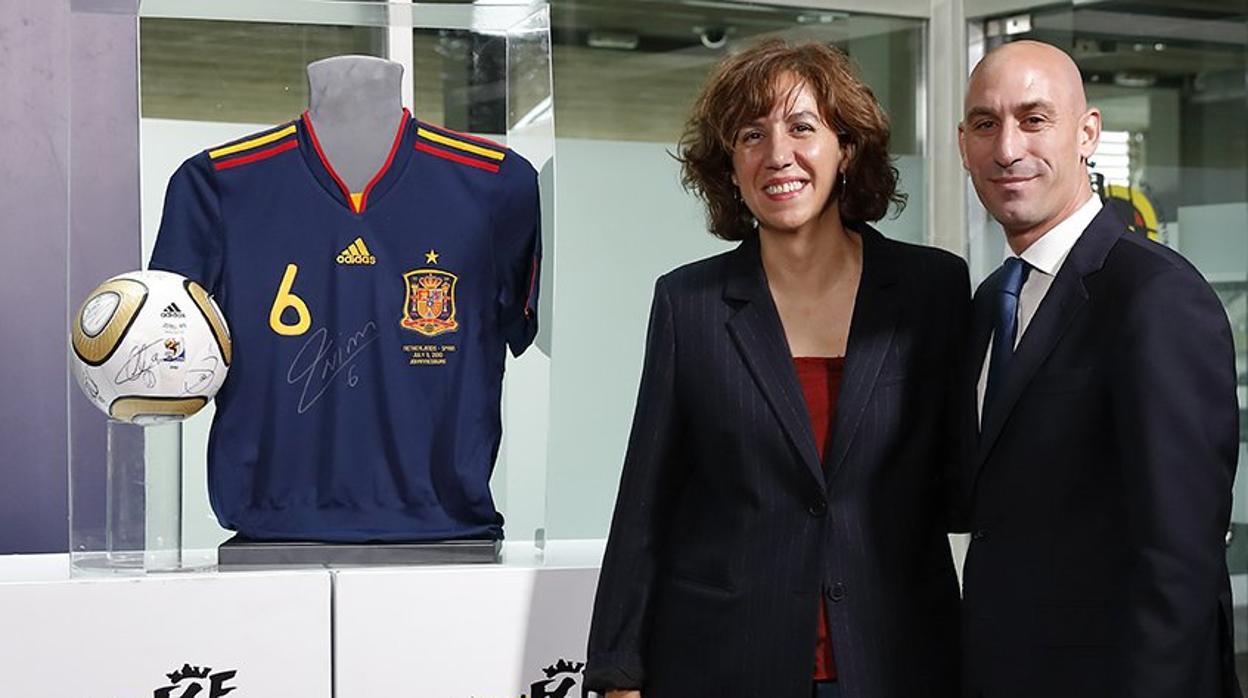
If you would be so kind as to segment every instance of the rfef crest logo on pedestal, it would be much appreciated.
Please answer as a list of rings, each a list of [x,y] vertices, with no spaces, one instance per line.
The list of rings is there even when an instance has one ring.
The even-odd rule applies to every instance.
[[[585,662],[573,662],[560,658],[556,663],[541,670],[545,678],[533,682],[530,686],[529,692],[520,694],[519,698],[586,698],[587,694],[584,688],[582,672],[585,666]],[[478,693],[470,698],[480,698]]]
[[[582,683],[582,671],[585,665],[583,662],[573,662],[560,658],[556,663],[541,670],[546,678],[535,682],[530,685],[530,694],[520,698],[584,698],[585,692]],[[573,694],[572,689],[579,687],[579,691]]]
[[[188,663],[181,668],[167,674],[170,685],[154,689],[153,698],[221,698],[233,692],[238,687],[229,685],[237,673],[236,669],[214,672],[211,667],[192,666]]]

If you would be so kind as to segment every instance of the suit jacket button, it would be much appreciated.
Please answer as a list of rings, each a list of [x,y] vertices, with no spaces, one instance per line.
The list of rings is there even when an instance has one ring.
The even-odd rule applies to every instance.
[[[826,513],[827,509],[826,502],[818,501],[808,507],[808,512],[815,517],[821,517]]]
[[[979,541],[985,541],[988,537],[988,530],[980,528],[974,531],[972,535],[972,540]]]
[[[834,602],[840,602],[845,598],[846,592],[844,584],[840,582],[838,582],[829,587],[825,588],[825,596],[830,600]]]

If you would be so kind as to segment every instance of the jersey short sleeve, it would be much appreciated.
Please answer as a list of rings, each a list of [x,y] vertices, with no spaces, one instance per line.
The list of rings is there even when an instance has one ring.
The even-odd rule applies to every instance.
[[[171,178],[167,188],[160,228],[149,266],[153,269],[175,272],[196,281],[212,294],[219,293],[224,252],[220,203],[212,164],[204,152],[184,162]]]
[[[542,230],[537,173],[529,162],[513,153],[504,163],[503,174],[504,190],[500,198],[500,207],[495,224],[495,246],[500,274],[499,289],[500,317],[503,335],[513,355],[520,356],[533,340],[538,329],[537,304],[539,292]]]

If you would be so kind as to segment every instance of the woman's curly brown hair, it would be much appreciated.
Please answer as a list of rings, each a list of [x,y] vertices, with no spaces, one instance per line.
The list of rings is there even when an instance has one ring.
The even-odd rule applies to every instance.
[[[710,233],[726,240],[741,240],[755,234],[754,217],[739,196],[733,181],[732,149],[739,128],[769,113],[783,95],[777,94],[783,74],[790,73],[811,89],[820,106],[821,118],[837,133],[841,148],[847,152],[846,191],[841,191],[839,181],[831,194],[846,222],[876,221],[886,216],[890,203],[902,210],[907,196],[897,190],[898,173],[887,151],[890,134],[889,122],[873,93],[857,76],[849,58],[840,49],[817,43],[795,45],[773,38],[723,60],[712,74],[697,101],[678,145],[677,159],[682,163],[682,184],[705,202]]]

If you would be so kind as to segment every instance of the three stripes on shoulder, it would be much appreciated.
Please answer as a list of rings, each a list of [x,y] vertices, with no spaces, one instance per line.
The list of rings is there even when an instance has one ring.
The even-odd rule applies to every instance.
[[[292,122],[283,126],[259,135],[219,147],[208,151],[208,156],[213,162],[214,169],[219,171],[265,159],[298,147],[298,140],[294,137],[297,130],[296,124]]]
[[[490,140],[420,123],[417,130],[417,137],[414,147],[419,151],[468,166],[494,173],[499,171],[501,162],[506,158],[506,148]]]

